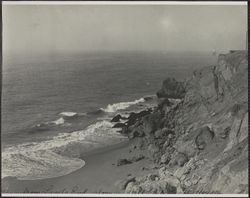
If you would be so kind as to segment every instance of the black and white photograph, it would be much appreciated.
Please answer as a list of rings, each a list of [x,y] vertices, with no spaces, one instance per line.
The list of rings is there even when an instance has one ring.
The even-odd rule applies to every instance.
[[[2,1],[1,126],[1,194],[6,197],[19,196],[25,197],[40,196],[117,196],[176,196],[181,195],[201,197],[205,194],[213,196],[229,196],[248,197],[248,16],[247,1],[71,1]]]

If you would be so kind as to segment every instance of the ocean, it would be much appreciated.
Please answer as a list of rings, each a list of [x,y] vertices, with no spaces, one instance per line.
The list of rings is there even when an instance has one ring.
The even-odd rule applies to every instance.
[[[21,180],[29,180],[55,177],[67,174],[84,166],[86,162],[80,158],[82,153],[98,148],[121,142],[127,139],[119,133],[117,128],[111,128],[114,124],[109,121],[118,113],[128,117],[130,112],[137,111],[153,106],[156,102],[155,93],[161,86],[163,80],[167,77],[174,77],[179,80],[185,80],[195,69],[203,66],[215,64],[216,58],[209,53],[174,53],[152,52],[95,52],[91,53],[28,57],[14,57],[4,60],[2,75],[3,79],[2,86],[2,127],[1,131],[2,143],[2,178],[7,176],[16,177]],[[153,98],[149,101],[145,100],[146,95]]]

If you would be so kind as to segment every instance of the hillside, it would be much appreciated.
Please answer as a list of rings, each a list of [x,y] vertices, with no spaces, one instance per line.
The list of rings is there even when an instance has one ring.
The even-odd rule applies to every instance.
[[[186,82],[177,82],[173,79],[166,79],[163,83],[162,87],[157,93],[159,104],[153,111],[145,111],[143,115],[135,115],[130,118],[128,124],[123,127],[123,133],[128,135],[129,139],[136,139],[136,148],[147,150],[149,156],[158,164],[154,169],[154,173],[143,177],[139,177],[128,183],[124,188],[125,193],[241,193],[248,193],[248,93],[248,59],[246,51],[233,51],[227,54],[223,54],[219,55],[217,65],[205,67],[199,70],[194,71],[192,76]]]

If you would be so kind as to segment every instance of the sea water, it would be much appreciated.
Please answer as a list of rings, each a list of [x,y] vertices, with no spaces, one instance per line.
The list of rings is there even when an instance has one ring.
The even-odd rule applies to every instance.
[[[99,52],[97,53],[89,53],[46,56],[39,56],[27,57],[17,56],[4,59],[3,69],[2,104],[2,177],[12,176],[21,179],[41,179],[64,175],[83,167],[87,162],[79,158],[81,153],[124,141],[127,138],[118,133],[119,129],[111,127],[115,124],[109,121],[118,113],[128,116],[130,112],[141,110],[154,105],[155,93],[161,86],[163,80],[167,77],[174,77],[179,80],[183,80],[191,74],[194,69],[207,65],[215,64],[215,58],[205,53],[174,53],[152,52]],[[145,101],[144,96],[151,96],[153,101]]]

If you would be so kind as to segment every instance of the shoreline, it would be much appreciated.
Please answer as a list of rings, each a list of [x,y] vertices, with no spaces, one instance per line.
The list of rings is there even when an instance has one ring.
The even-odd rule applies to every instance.
[[[54,135],[44,140],[26,142],[15,145],[8,145],[4,151],[4,162],[6,173],[1,179],[4,179],[9,177],[13,178],[17,177],[23,180],[34,180],[46,178],[52,178],[62,176],[80,168],[79,166],[74,169],[74,162],[72,162],[72,168],[65,167],[65,163],[70,164],[67,160],[68,155],[71,159],[71,153],[73,152],[72,158],[84,159],[84,155],[88,155],[114,147],[116,146],[112,144],[119,144],[122,142],[126,141],[127,136],[118,132],[118,129],[112,126],[118,123],[122,123],[122,121],[115,122],[109,121],[116,115],[124,112],[123,111],[119,112],[120,109],[119,104],[123,105],[123,103],[129,104],[129,107],[123,107],[124,109],[130,108],[132,113],[139,110],[142,111],[148,107],[146,106],[152,103],[153,95],[148,95],[130,102],[120,102],[109,105],[118,108],[117,112],[112,113],[104,112],[106,117],[99,115],[89,115],[93,116],[94,120],[81,130],[74,130],[63,134],[67,135],[60,137],[60,133]],[[50,166],[51,164],[49,159],[54,158],[55,165],[51,170],[55,167],[55,169],[58,174],[54,174],[53,171],[39,175],[39,171],[36,171],[46,167],[39,166],[39,161],[39,157],[45,162],[44,164]],[[62,156],[63,159],[55,159],[48,151],[48,155],[40,154],[40,150],[49,150],[55,148],[58,152],[54,152]],[[92,139],[92,132],[99,132],[101,129],[100,134],[105,136],[105,141],[103,142],[103,138],[93,135],[94,139],[93,147],[91,144]],[[86,147],[84,144],[84,140],[77,138],[85,134],[89,137],[90,141],[86,140],[87,142]],[[74,124],[74,121],[77,121],[78,117],[72,117],[67,122]],[[135,106],[139,100],[143,100],[144,105]],[[33,170],[27,172],[26,167],[31,164]],[[62,164],[62,172],[58,171],[57,167],[60,167],[60,161]],[[61,145],[62,140],[65,145],[62,145],[62,150],[63,154],[61,154]],[[26,152],[28,153],[32,150],[31,155],[27,155]],[[26,171],[27,175],[31,172],[30,176],[26,177]],[[15,173],[12,174],[12,170],[16,170]],[[77,143],[82,145],[78,148]],[[105,146],[106,138],[108,143]],[[20,150],[25,151],[20,154]],[[112,136],[112,132],[114,132],[114,137]],[[32,156],[33,153],[38,156]],[[150,103],[145,102],[150,100]],[[9,164],[14,164],[12,165],[8,167]],[[131,113],[127,111],[128,115]],[[70,144],[75,142],[77,144]],[[74,151],[78,153],[75,155]],[[101,112],[101,109],[97,110]],[[67,149],[63,148],[67,146]],[[38,176],[36,178],[36,172]],[[63,157],[66,156],[65,160]],[[38,162],[36,163],[37,158]],[[20,166],[17,164],[20,163]],[[12,160],[16,158],[16,160]]]
[[[130,176],[137,177],[155,171],[149,167],[154,167],[154,163],[147,157],[139,161],[128,164],[117,166],[117,161],[122,158],[127,158],[136,156],[140,154],[147,155],[147,151],[139,149],[132,149],[133,145],[136,140],[126,140],[126,141],[102,148],[98,148],[86,153],[83,153],[80,158],[85,161],[85,165],[81,168],[66,175],[52,178],[32,180],[19,180],[15,178],[9,178],[7,177],[2,179],[2,188],[3,193],[77,193],[121,193],[123,192],[118,183]],[[143,169],[146,165],[148,169]]]

